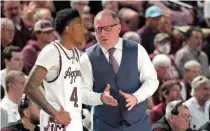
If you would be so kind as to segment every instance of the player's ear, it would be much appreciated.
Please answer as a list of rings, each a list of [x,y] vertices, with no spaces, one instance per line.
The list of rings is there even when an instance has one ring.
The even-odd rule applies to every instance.
[[[65,29],[65,30],[67,33],[71,33],[72,31],[71,27],[70,26],[66,26]]]

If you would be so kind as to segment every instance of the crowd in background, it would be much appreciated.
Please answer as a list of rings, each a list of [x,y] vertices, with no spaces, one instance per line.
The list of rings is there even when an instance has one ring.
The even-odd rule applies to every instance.
[[[25,81],[34,65],[39,53],[46,45],[55,40],[60,39],[53,27],[53,20],[57,11],[66,8],[70,8],[75,9],[79,12],[85,28],[85,42],[80,44],[78,48],[82,53],[91,46],[97,43],[94,33],[94,17],[96,13],[103,9],[109,9],[117,13],[118,17],[120,18],[121,30],[120,36],[125,39],[129,39],[135,41],[143,46],[149,55],[157,73],[159,84],[158,90],[147,101],[148,114],[150,117],[154,131],[161,131],[162,128],[179,129],[189,128],[197,130],[210,121],[210,1],[133,1],[109,1],[105,0],[99,1],[49,1],[1,1],[1,69],[0,73],[1,85],[1,100],[0,104],[1,112],[1,128],[11,122],[19,122],[23,124],[25,128],[38,130],[39,112],[39,108],[26,96],[22,96]],[[83,113],[84,119],[84,130],[91,130],[91,107],[84,105]],[[184,101],[184,106],[180,107],[176,105],[179,100]],[[175,111],[179,111],[178,115]]]

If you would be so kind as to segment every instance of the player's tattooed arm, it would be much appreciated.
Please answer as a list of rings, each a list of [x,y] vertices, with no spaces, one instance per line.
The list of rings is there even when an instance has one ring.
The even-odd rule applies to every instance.
[[[32,100],[33,101],[42,109],[47,113],[53,117],[55,117],[56,113],[57,113],[56,109],[51,106],[47,101],[45,97],[39,88],[39,87],[41,84],[43,80],[47,73],[47,70],[43,67],[35,65],[31,71],[26,82],[25,87],[24,93],[28,95]]]

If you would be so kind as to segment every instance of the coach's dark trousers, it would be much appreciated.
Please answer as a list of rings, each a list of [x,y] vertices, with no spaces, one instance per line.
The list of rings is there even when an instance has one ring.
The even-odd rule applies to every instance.
[[[151,123],[149,118],[147,114],[145,114],[145,115],[141,120],[136,123],[131,125],[124,121],[119,123],[120,124],[116,127],[114,127],[104,122],[97,118],[97,116],[93,116],[93,131],[152,131],[151,127]]]

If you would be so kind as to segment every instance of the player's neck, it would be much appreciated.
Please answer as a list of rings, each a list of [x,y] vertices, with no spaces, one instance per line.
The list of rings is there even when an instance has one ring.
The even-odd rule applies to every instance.
[[[62,36],[64,37],[60,37],[60,42],[64,48],[65,47],[67,49],[72,49],[74,47],[74,43],[70,37],[68,36]]]

